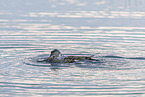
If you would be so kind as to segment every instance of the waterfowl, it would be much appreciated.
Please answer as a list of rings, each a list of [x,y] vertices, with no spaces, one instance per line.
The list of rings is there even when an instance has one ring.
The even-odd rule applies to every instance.
[[[57,49],[53,49],[55,50],[51,51],[51,53],[48,59],[46,60],[52,63],[71,63],[82,60],[86,59],[87,60],[92,60],[92,57],[91,59],[92,56],[65,56]]]

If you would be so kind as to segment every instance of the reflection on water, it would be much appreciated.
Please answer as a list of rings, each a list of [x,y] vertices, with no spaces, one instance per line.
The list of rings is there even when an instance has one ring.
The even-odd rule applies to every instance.
[[[70,18],[144,18],[144,16],[145,12],[137,12],[139,11],[134,12],[130,12],[126,11],[127,12],[123,11],[108,11],[110,12],[106,11],[71,11],[69,12],[59,12],[61,13],[56,12],[55,14],[55,12],[51,13],[53,12],[49,13],[43,12],[37,13],[39,12],[35,13],[30,12],[28,15],[24,15],[24,17],[60,17],[67,18],[65,17]]]
[[[144,5],[145,5],[144,0],[140,0],[136,1],[132,0],[94,0],[90,1],[78,0],[43,0],[39,1],[33,0],[26,0],[22,1],[18,0],[13,0],[16,2],[9,2],[3,1],[0,4],[0,71],[0,96],[61,96],[110,96],[144,96],[145,86],[145,79],[144,75],[145,71],[145,43],[144,45],[145,37]],[[52,49],[60,49],[64,55],[94,55],[94,58],[100,61],[81,61],[69,64],[52,64],[45,62],[37,62],[46,58],[47,59]]]

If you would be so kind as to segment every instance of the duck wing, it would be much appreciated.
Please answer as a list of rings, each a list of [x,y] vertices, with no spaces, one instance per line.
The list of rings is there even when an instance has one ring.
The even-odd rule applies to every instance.
[[[68,56],[64,58],[63,62],[66,63],[71,63],[75,62],[75,58],[74,58],[71,56],[72,57]]]
[[[65,59],[76,60],[83,60],[84,59],[91,60],[92,58],[91,57],[93,56],[69,56],[65,57]]]

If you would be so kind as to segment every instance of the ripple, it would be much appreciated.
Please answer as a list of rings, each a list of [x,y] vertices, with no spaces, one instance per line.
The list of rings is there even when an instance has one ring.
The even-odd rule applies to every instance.
[[[87,1],[81,2],[78,0],[62,0],[59,2],[56,0],[46,0],[42,0],[39,4],[46,3],[42,5],[48,6],[43,11],[37,10],[45,6],[36,6],[37,11],[30,10],[26,11],[19,10],[15,11],[11,10],[1,10],[0,23],[0,61],[0,96],[74,96],[144,96],[145,86],[145,54],[144,50],[145,46],[144,43],[145,37],[144,33],[145,29],[144,24],[145,24],[144,20],[145,12],[138,11],[138,8],[143,9],[144,4],[128,0],[130,2],[107,0],[109,1],[97,1],[93,0],[92,2]],[[64,55],[95,55],[93,58],[100,61],[91,60],[93,61],[84,60],[68,64],[55,64],[41,61],[47,59],[51,50],[56,48],[60,49]],[[28,2],[25,0],[25,5],[33,7],[37,3],[33,0]],[[8,5],[18,5],[14,7],[20,6],[20,2],[11,3],[7,1]],[[1,2],[1,8],[5,7]],[[131,4],[128,8],[126,4]],[[140,5],[135,7],[135,4]],[[20,8],[26,9],[21,6]],[[96,4],[98,8],[96,10]],[[8,8],[13,6],[7,6]],[[63,9],[58,9],[57,7],[61,8]]]
[[[2,88],[2,86],[8,89],[7,91],[11,91],[9,90],[11,87],[15,87],[17,89],[21,89],[21,92],[16,92],[22,95],[23,93],[29,93],[29,89],[30,90],[35,93],[33,94],[46,95],[70,95],[68,94],[78,95],[78,94],[82,96],[89,95],[134,95],[145,94],[143,93],[144,89],[142,86],[143,89],[139,89],[142,87],[135,86],[133,87],[129,86],[109,85],[104,85],[106,86],[99,85],[95,85],[95,87],[92,83],[92,85],[79,85],[75,84],[75,85],[66,84],[60,85],[62,84],[47,84],[49,83],[41,84],[36,84],[18,83],[14,83],[0,82],[1,86]],[[28,89],[24,92],[23,89],[24,89]],[[39,91],[40,89],[44,91]],[[12,91],[15,92],[15,90]],[[1,96],[3,94],[2,92]],[[126,90],[127,88],[127,92]]]
[[[38,66],[45,67],[69,67],[76,66],[82,68],[98,68],[98,66],[97,65],[101,63],[103,63],[103,60],[102,62],[97,59],[97,58],[93,60],[87,60],[77,61],[73,63],[50,63],[46,61],[43,61],[47,59],[49,55],[39,55],[39,56],[31,58],[28,58],[23,61],[26,65]],[[76,56],[77,55],[79,54],[72,54],[70,55]],[[68,54],[66,55],[69,56],[70,54]],[[96,65],[97,66],[94,65],[95,63]]]
[[[34,66],[46,67],[53,68],[60,68],[71,67],[86,68],[90,69],[103,70],[130,70],[141,69],[145,68],[145,66],[141,64],[139,65],[134,64],[134,66],[130,66],[129,64],[132,64],[128,61],[131,60],[138,60],[138,61],[142,60],[144,63],[145,58],[139,57],[128,58],[119,56],[104,56],[94,57],[95,60],[87,60],[77,61],[73,63],[50,63],[42,60],[46,60],[47,59],[49,55],[40,55],[35,57],[25,59],[23,62],[25,63],[23,64]],[[68,53],[67,56],[70,55],[70,53],[69,55]],[[75,55],[74,54],[72,54],[71,55]],[[77,55],[76,53],[75,56],[76,55]]]
[[[129,18],[127,17],[134,18],[144,18],[144,14],[145,14],[144,12],[136,12],[120,11],[108,11],[110,12],[106,11],[73,11],[73,12],[71,11],[69,12],[60,12],[62,13],[56,12],[58,13],[52,12],[54,13],[50,12],[51,13],[47,12],[43,12],[37,13],[31,12],[28,14],[24,16],[27,17],[47,17],[45,16],[54,17],[61,17],[66,18],[64,17],[71,18],[87,18],[85,17],[89,18],[87,17],[96,18]]]
[[[126,59],[130,59],[141,60],[145,60],[145,58],[143,57],[128,57],[130,58],[118,56],[105,56],[103,57],[110,58],[117,58]]]

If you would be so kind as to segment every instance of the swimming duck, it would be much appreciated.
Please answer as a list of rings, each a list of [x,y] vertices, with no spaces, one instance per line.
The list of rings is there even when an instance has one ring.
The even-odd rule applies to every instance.
[[[92,57],[91,59],[92,56],[65,56],[57,49],[53,49],[55,50],[51,51],[51,53],[48,59],[46,60],[52,63],[73,63],[73,62],[82,60],[87,59],[88,60],[92,60]]]

